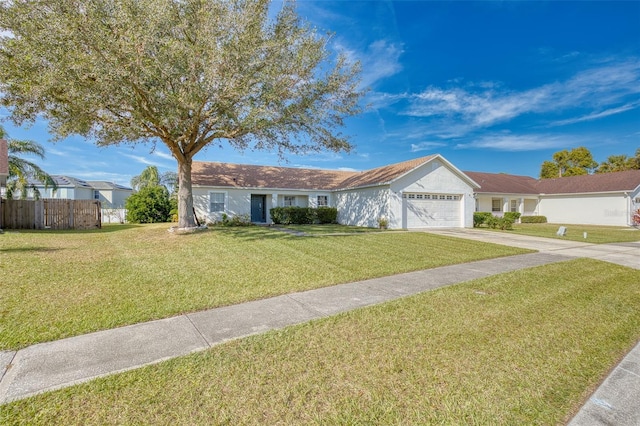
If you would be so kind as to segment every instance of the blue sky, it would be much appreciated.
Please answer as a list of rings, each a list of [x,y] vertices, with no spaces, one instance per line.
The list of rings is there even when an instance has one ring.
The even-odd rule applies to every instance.
[[[337,169],[363,170],[435,153],[441,154],[461,170],[493,172],[538,176],[541,164],[559,150],[587,146],[599,163],[611,155],[633,155],[640,146],[640,1],[477,1],[473,2],[399,1],[302,1],[298,3],[298,13],[320,29],[334,33],[329,47],[346,52],[349,58],[363,63],[362,85],[370,90],[362,103],[368,106],[363,114],[349,119],[343,133],[349,135],[355,148],[351,153],[327,153],[288,157],[285,163],[274,153],[261,151],[237,152],[228,147],[212,147],[198,154],[195,160]],[[88,180],[107,180],[126,185],[148,165],[156,165],[161,171],[176,170],[176,162],[161,143],[152,153],[150,145],[98,147],[78,136],[51,144],[46,122],[40,121],[29,128],[16,128],[8,122],[1,123],[13,138],[38,140],[46,147],[46,159],[36,161],[51,174],[64,174]]]

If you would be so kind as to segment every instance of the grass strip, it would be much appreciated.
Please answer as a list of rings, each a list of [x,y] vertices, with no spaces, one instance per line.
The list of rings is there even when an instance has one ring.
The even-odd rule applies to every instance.
[[[590,243],[597,244],[619,243],[640,241],[640,230],[635,228],[629,227],[599,226],[592,225],[556,224],[513,224],[513,230],[498,232],[503,232],[540,237],[560,239]],[[560,226],[566,226],[567,232],[565,236],[559,236],[556,234]]]
[[[342,283],[453,264],[523,253],[527,250],[420,233],[383,233],[314,237],[297,237],[281,232],[260,227],[220,228],[196,234],[176,235],[168,233],[166,224],[142,226],[110,226],[98,231],[84,232],[73,231],[7,232],[0,237],[0,350],[21,348],[35,343],[211,308]]]
[[[224,344],[207,351],[5,405],[0,412],[0,424],[146,424],[169,425],[194,424],[495,424],[558,424],[568,420],[616,362],[635,344],[640,334],[640,271],[587,258],[489,277],[391,302]]]

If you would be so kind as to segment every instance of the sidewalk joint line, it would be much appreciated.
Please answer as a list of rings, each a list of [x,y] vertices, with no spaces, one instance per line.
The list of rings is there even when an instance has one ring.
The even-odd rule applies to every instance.
[[[203,340],[209,349],[210,348],[212,347],[212,344],[209,342],[189,316],[189,314],[183,314],[191,324]]]

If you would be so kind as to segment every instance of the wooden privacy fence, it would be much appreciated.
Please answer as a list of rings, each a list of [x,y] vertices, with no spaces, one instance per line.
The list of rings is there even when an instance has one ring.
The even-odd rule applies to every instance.
[[[42,199],[38,200],[23,200],[3,199],[1,203],[0,215],[0,228],[11,229],[93,229],[101,227],[101,206],[99,201],[95,200]]]

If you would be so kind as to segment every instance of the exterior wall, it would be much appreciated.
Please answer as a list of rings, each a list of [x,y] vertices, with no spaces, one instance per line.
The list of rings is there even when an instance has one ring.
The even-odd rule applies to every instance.
[[[631,224],[630,212],[632,198],[621,193],[613,194],[599,194],[559,195],[553,196],[547,195],[541,196],[539,214],[547,217],[548,222],[553,223],[606,225],[617,226],[626,226]]]
[[[396,229],[406,227],[406,209],[403,205],[402,192],[410,192],[455,195],[460,196],[460,227],[473,227],[473,213],[475,209],[475,202],[473,196],[473,187],[455,172],[436,159],[411,172],[395,181],[391,185],[390,208],[390,227]]]
[[[114,207],[124,207],[125,204],[127,199],[133,192],[134,191],[117,190],[111,191],[112,193],[112,200],[111,202]]]
[[[538,215],[538,195],[502,194],[476,194],[476,211],[481,212],[490,212],[497,216],[502,216],[506,212],[511,211],[511,203],[515,200],[517,206],[515,210],[523,216],[529,216]],[[500,199],[500,211],[492,211],[494,199]]]
[[[99,190],[99,201],[105,206],[112,208],[123,208],[126,202],[126,199],[131,195],[133,191],[117,190]]]
[[[345,225],[368,227],[378,227],[378,221],[381,217],[385,217],[389,219],[389,227],[393,229],[396,228],[397,220],[391,213],[389,209],[389,187],[385,186],[344,191],[339,191],[334,194],[335,207],[338,209],[338,223]]]
[[[320,192],[316,191],[310,192],[290,190],[250,189],[221,188],[209,187],[199,187],[193,186],[193,192],[194,206],[199,220],[204,220],[210,222],[214,222],[222,220],[223,213],[230,217],[246,215],[250,217],[251,211],[251,195],[266,195],[266,223],[271,224],[270,209],[274,207],[280,207],[284,206],[284,196],[295,196],[295,206],[302,207],[317,207],[317,195],[327,195],[330,207],[332,204],[332,196],[330,192]],[[212,192],[225,193],[225,208],[224,212],[209,212],[210,201],[209,194]]]

